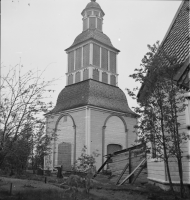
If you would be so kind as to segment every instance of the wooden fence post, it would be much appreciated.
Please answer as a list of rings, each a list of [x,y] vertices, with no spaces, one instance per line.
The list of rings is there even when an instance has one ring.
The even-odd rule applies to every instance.
[[[10,185],[10,196],[12,193],[12,182]]]
[[[130,175],[132,170],[131,159],[131,150],[129,150],[129,173]],[[133,182],[132,181],[132,177],[129,178],[129,183]]]

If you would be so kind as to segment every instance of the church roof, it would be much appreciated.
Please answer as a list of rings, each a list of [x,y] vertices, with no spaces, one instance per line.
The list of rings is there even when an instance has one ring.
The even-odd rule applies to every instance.
[[[169,56],[175,56],[177,59],[178,64],[184,63],[188,57],[190,53],[190,39],[189,32],[190,28],[189,19],[189,1],[183,1],[180,6],[163,40],[160,46]]]
[[[83,14],[84,11],[89,9],[93,9],[93,8],[101,10],[104,16],[104,13],[100,6],[97,2],[92,0],[92,1],[88,3],[85,9],[83,10],[81,14]]]
[[[88,30],[84,31],[76,37],[73,43],[70,47],[65,50],[66,51],[67,51],[73,47],[83,42],[88,40],[89,39],[93,39],[109,47],[110,47],[118,52],[119,52],[119,50],[115,48],[112,44],[110,39],[107,35],[102,32],[101,32],[96,29],[90,30],[92,29],[86,29]]]
[[[168,56],[176,58],[177,64],[181,64],[181,67],[176,75],[175,79],[178,85],[182,84],[183,82],[183,87],[186,87],[186,89],[189,89],[189,79],[187,75],[188,74],[190,65],[186,63],[188,62],[189,64],[190,47],[190,39],[189,32],[190,28],[189,19],[189,1],[182,1],[182,2],[176,13],[172,22],[159,48],[159,49],[162,53],[162,49]],[[138,95],[139,101],[141,97],[141,94],[143,94],[143,89],[145,86],[143,83],[139,91]],[[158,53],[159,55],[159,50]]]
[[[80,107],[89,105],[97,107],[115,111],[132,114],[132,115],[137,116],[129,107],[128,104],[126,97],[123,91],[118,87],[110,85],[90,79],[86,80],[78,83],[66,86],[60,93],[58,97],[56,105],[53,110],[48,113],[48,114],[57,113],[63,111]]]

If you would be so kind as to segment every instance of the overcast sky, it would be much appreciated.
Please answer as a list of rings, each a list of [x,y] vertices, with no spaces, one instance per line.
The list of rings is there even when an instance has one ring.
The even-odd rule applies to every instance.
[[[41,70],[48,66],[45,76],[48,79],[61,77],[54,87],[52,86],[56,91],[53,96],[53,102],[55,103],[59,92],[65,87],[66,81],[65,75],[67,67],[67,56],[64,50],[70,46],[74,40],[82,31],[82,19],[81,12],[91,0],[1,0],[1,18],[1,63],[7,67],[16,65],[20,60],[25,70],[32,69],[36,69]],[[125,88],[131,89],[137,85],[129,76],[134,70],[140,66],[141,60],[147,51],[147,44],[154,44],[157,40],[162,41],[182,1],[156,1],[152,0],[148,1],[142,0],[97,0],[105,14],[104,18],[103,31],[111,40],[113,45],[121,51],[118,56],[118,70],[119,74],[118,85],[127,95]],[[127,96],[130,107],[135,106],[135,102]]]

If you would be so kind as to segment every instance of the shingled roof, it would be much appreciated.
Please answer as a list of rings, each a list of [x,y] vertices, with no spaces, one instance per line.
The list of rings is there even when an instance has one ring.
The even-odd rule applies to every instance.
[[[183,1],[180,6],[163,40],[160,46],[170,57],[175,56],[177,59],[178,64],[184,63],[188,57],[190,53],[190,37],[189,33],[190,29],[189,20],[189,1]]]
[[[98,3],[96,2],[94,1],[96,0],[90,0],[92,1],[88,3],[86,7],[82,12],[81,14],[83,15],[84,11],[87,10],[94,8],[102,11],[103,15],[105,15],[105,14]]]
[[[73,43],[70,47],[65,50],[66,51],[67,51],[73,47],[83,42],[88,40],[89,39],[94,39],[94,40],[103,44],[109,47],[110,47],[118,52],[119,52],[119,50],[115,48],[112,44],[110,39],[107,35],[100,31],[96,29],[86,29],[88,30],[84,31],[76,37]]]
[[[101,108],[107,109],[124,113],[128,113],[137,116],[129,107],[128,104],[126,97],[123,91],[118,87],[110,85],[97,81],[90,79],[86,80],[78,83],[66,86],[59,94],[55,108],[47,114],[49,114],[56,113],[67,110],[80,107],[89,105]]]
[[[178,9],[170,26],[159,48],[158,53],[162,52],[166,53],[166,55],[176,59],[177,63],[181,65],[181,67],[177,73],[175,78],[174,78],[177,84],[186,89],[189,90],[189,79],[188,74],[190,66],[189,64],[190,46],[190,37],[189,33],[190,29],[189,18],[189,1],[183,1]],[[144,84],[142,84],[138,94],[138,98],[140,101],[141,95],[143,92]]]

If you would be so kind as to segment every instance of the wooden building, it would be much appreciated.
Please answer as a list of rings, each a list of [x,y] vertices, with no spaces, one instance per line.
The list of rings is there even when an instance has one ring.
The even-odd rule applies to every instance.
[[[81,155],[81,151],[85,144],[87,148],[87,153],[90,154],[97,151],[100,155],[96,158],[96,164],[97,168],[101,166],[104,161],[104,155],[111,153],[115,151],[127,148],[134,144],[136,137],[134,130],[134,126],[137,122],[137,116],[129,107],[125,94],[118,86],[117,61],[117,57],[119,50],[112,45],[111,41],[107,35],[103,33],[102,28],[104,13],[100,6],[95,0],[91,0],[82,12],[83,30],[75,39],[72,45],[65,50],[68,55],[68,69],[66,75],[67,79],[66,86],[59,94],[56,105],[53,110],[46,114],[47,128],[47,134],[51,134],[56,133],[57,139],[52,144],[52,154],[45,158],[45,168],[52,168],[58,165],[62,165],[64,170],[70,170],[76,159]]]
[[[180,134],[181,133],[185,132],[190,135],[189,125],[190,127],[190,40],[189,9],[189,1],[182,1],[182,2],[163,40],[159,48],[163,50],[170,56],[175,56],[177,59],[177,63],[181,66],[178,72],[175,77],[176,84],[180,87],[186,90],[186,100],[188,105],[183,113],[178,114],[178,120],[180,124],[179,129]],[[165,164],[163,161],[159,162],[154,158],[149,155],[148,164],[147,163],[148,173],[148,178],[149,180],[157,183],[164,188],[168,188],[168,178]],[[185,184],[190,184],[190,160],[187,158],[190,154],[190,140],[186,141],[181,147],[183,154],[182,164],[183,166],[183,179]],[[171,160],[169,164],[170,169],[171,173],[172,182],[175,184],[179,184],[179,174],[178,170],[177,161]],[[143,90],[141,86],[141,90],[138,95],[139,101],[143,94]]]

